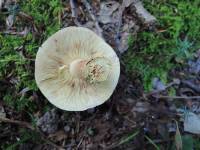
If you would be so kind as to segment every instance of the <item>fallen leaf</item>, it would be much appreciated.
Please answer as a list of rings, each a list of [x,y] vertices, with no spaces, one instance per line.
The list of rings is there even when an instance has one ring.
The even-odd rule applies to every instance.
[[[184,121],[184,131],[189,132],[195,134],[200,134],[200,116],[193,113],[194,112],[188,112],[190,113],[186,114]]]

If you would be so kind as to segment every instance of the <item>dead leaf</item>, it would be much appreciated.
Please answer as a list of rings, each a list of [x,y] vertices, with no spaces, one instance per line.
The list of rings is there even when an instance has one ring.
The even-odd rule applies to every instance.
[[[190,113],[186,114],[184,121],[184,131],[189,132],[195,134],[200,134],[200,116],[193,113],[194,112],[188,112]]]
[[[98,16],[99,16],[98,18],[101,23],[105,24],[110,23],[114,23],[118,21],[118,17],[115,16],[118,14],[114,14],[114,10],[115,11],[119,8],[120,4],[118,2],[114,1],[109,1],[105,2],[102,2],[100,7],[100,11]]]

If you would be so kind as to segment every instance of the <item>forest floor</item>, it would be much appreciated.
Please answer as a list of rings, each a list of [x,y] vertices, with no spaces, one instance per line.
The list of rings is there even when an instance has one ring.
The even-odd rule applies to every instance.
[[[102,149],[143,150],[169,150],[180,149],[187,150],[200,149],[200,31],[200,0],[186,0],[107,0],[103,1],[97,0],[47,0],[0,0],[0,134],[0,149],[11,150],[16,149],[23,150],[32,149],[36,150],[71,149],[91,150]],[[63,111],[55,107],[42,95],[35,82],[34,75],[34,69],[35,57],[39,47],[47,38],[60,29],[70,26],[80,26],[89,28],[98,34],[117,51],[121,64],[121,72],[118,86],[110,99],[105,103],[95,108],[80,112],[71,112]]]

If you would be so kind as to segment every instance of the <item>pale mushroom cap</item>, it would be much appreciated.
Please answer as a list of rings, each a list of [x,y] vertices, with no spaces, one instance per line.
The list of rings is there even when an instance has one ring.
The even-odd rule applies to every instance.
[[[119,77],[120,71],[120,67],[119,60],[115,52],[103,39],[98,36],[92,31],[86,28],[80,27],[67,27],[57,32],[45,41],[39,49],[37,53],[35,64],[35,76],[36,82],[39,88],[46,98],[53,104],[59,108],[64,110],[73,111],[80,111],[97,106],[105,102],[112,94],[117,84]],[[75,60],[89,60],[98,57],[105,58],[110,62],[109,74],[103,76],[104,81],[93,83],[87,82],[83,79],[76,78],[69,72],[77,70],[70,69],[70,66],[76,66]]]

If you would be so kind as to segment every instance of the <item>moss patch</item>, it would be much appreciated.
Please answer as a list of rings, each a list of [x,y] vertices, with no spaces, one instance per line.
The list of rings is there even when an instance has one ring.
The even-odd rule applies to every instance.
[[[127,65],[127,71],[132,75],[137,75],[139,74],[142,78],[144,85],[144,89],[147,91],[151,89],[151,81],[153,77],[160,77],[163,82],[167,81],[167,77],[166,75],[170,69],[177,65],[181,64],[186,58],[190,58],[192,53],[200,47],[200,22],[198,21],[200,17],[200,11],[199,7],[200,3],[198,0],[191,1],[187,0],[175,1],[171,0],[167,1],[160,1],[162,0],[155,1],[151,1],[145,0],[144,2],[145,6],[157,19],[159,23],[158,29],[156,32],[148,31],[143,31],[138,33],[136,37],[130,37],[129,46],[129,51],[125,57],[124,61]]]
[[[19,5],[10,5],[10,11],[6,14],[2,18],[9,14],[15,14],[14,25],[19,31],[26,27],[31,27],[29,33],[25,36],[11,35],[0,33],[0,80],[4,81],[6,82],[2,84],[10,84],[8,88],[3,88],[0,97],[9,106],[16,109],[17,111],[21,111],[25,109],[30,112],[36,108],[36,104],[32,99],[33,92],[38,90],[34,78],[34,61],[38,48],[41,44],[46,38],[60,29],[60,21],[59,14],[62,9],[62,6],[59,0],[51,0],[47,2],[46,0],[24,0],[19,2]],[[19,12],[21,11],[33,18],[33,22],[25,20],[19,17]],[[37,28],[41,34],[35,33],[37,31],[33,31],[33,26],[37,27]],[[20,93],[25,88],[29,90],[26,94]]]

